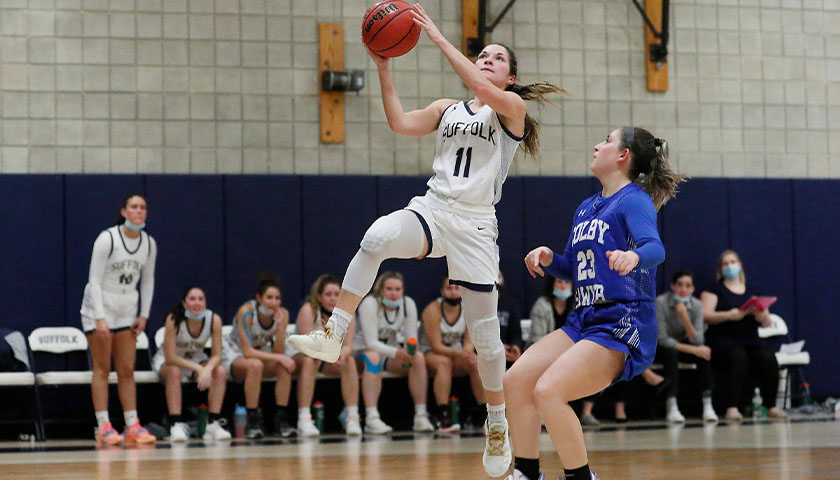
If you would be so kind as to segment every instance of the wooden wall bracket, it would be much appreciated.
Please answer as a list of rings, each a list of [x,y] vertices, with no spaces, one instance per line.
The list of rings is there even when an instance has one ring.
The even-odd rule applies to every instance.
[[[319,85],[320,99],[320,142],[325,143],[343,143],[345,139],[345,92],[327,92],[323,90],[321,79],[324,71],[344,71],[343,50],[343,25],[339,23],[319,23],[319,68],[317,81]]]

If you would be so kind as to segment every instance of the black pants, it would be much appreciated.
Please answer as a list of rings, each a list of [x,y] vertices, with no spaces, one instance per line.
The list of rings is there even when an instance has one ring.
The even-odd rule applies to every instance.
[[[742,403],[742,395],[746,387],[758,383],[764,406],[769,409],[774,407],[778,388],[779,376],[779,368],[774,352],[760,344],[752,345],[740,345],[728,337],[709,339],[708,344],[711,348],[712,362],[716,372],[720,372],[723,376],[726,387],[724,394],[725,403],[726,407],[739,407]]]
[[[692,363],[697,365],[697,372],[699,375],[699,385],[703,392],[712,390],[712,375],[710,362],[694,355],[678,351],[674,348],[670,348],[659,345],[656,352],[656,362],[663,364],[664,377],[669,380],[669,384],[666,390],[666,397],[677,397],[679,389],[679,362]]]

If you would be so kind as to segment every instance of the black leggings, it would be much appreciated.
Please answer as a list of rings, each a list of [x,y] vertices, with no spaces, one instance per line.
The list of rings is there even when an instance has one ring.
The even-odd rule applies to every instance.
[[[694,355],[678,351],[674,348],[663,347],[661,345],[657,347],[656,356],[656,362],[663,364],[664,376],[670,382],[666,390],[666,397],[677,397],[679,388],[679,370],[678,366],[679,362],[690,363],[696,364],[699,377],[699,384],[703,393],[712,389],[712,375],[709,361],[705,360]]]
[[[774,352],[760,345],[740,345],[728,338],[710,338],[708,343],[711,348],[712,362],[716,371],[724,375],[726,388],[724,394],[726,408],[741,406],[741,398],[748,381],[750,385],[758,383],[763,401],[763,405],[769,409],[775,406],[779,380],[779,368]]]

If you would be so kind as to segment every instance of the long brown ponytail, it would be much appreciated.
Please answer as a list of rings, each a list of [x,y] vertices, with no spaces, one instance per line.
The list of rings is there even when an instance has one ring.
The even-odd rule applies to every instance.
[[[550,93],[567,93],[564,89],[548,82],[538,82],[527,85],[522,85],[515,83],[506,87],[505,91],[511,91],[517,94],[524,100],[528,101],[535,100],[540,104],[549,103],[553,103],[545,96]],[[526,154],[534,156],[538,153],[540,148],[539,133],[539,123],[526,112],[524,133],[522,143],[522,147]],[[503,44],[495,43],[507,50],[509,58],[509,74],[516,77],[518,72],[518,61],[515,54],[511,48]]]
[[[652,198],[657,210],[676,195],[679,183],[686,181],[686,176],[675,172],[669,164],[669,151],[667,141],[654,137],[652,133],[642,127],[623,127],[621,149],[628,148],[632,154],[632,159],[629,172],[629,178],[643,188]]]

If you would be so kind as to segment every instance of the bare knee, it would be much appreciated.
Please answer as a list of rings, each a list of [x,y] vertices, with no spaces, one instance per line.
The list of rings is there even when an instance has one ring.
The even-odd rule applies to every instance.
[[[263,370],[263,362],[257,359],[249,359],[246,368],[246,376],[250,377],[252,376],[261,377]]]
[[[110,365],[105,366],[101,365],[94,364],[92,370],[92,378],[107,381],[110,373]]]
[[[569,399],[566,396],[561,386],[544,379],[537,380],[537,382],[533,392],[534,400],[539,411],[548,410],[556,406],[558,402],[568,403]]]
[[[166,381],[174,383],[180,383],[181,379],[181,373],[180,368],[174,367],[168,367],[166,373]]]
[[[133,379],[134,369],[134,362],[127,362],[123,363],[116,363],[115,368],[118,378],[129,378]]]
[[[213,371],[213,380],[217,382],[222,382],[226,381],[227,376],[227,372],[223,366],[219,365]]]

